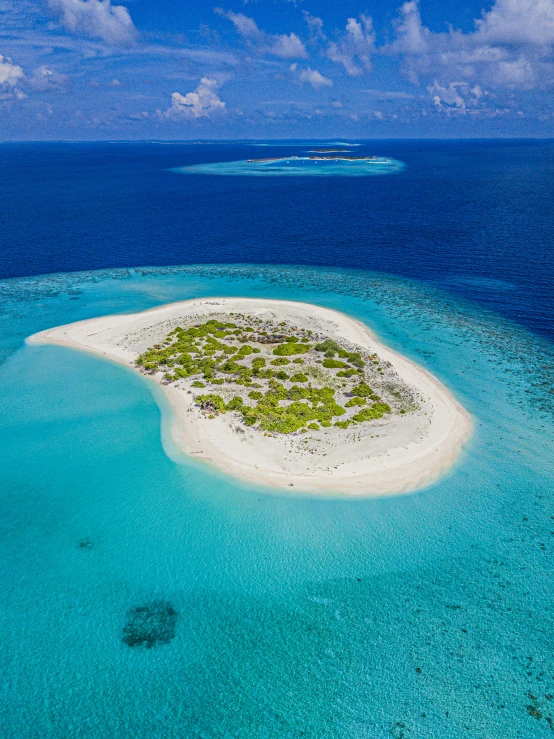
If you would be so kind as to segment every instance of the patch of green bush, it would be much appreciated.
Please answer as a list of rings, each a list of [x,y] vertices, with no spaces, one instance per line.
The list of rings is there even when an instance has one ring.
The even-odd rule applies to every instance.
[[[288,356],[292,355],[303,354],[310,350],[310,346],[307,344],[302,344],[294,342],[287,342],[280,345],[273,349],[273,354],[277,356]]]
[[[390,412],[391,409],[389,405],[384,403],[376,403],[370,407],[363,408],[359,413],[352,417],[352,420],[359,422],[363,422],[372,420],[376,420],[382,417],[386,413]]]
[[[263,398],[263,393],[262,393],[258,391],[252,391],[248,393],[248,397],[254,400],[259,400]]]
[[[363,397],[367,397],[374,394],[372,389],[364,382],[360,382],[360,383],[352,388],[351,393],[355,396]]]
[[[363,406],[367,403],[366,402],[365,398],[361,397],[354,397],[345,404],[345,407],[348,408],[358,406]]]
[[[271,361],[270,362],[271,365],[276,366],[282,366],[290,364],[290,360],[284,357],[280,357]]]
[[[220,395],[212,394],[196,395],[195,402],[205,410],[213,410],[218,413],[225,413],[226,407],[224,400]]]
[[[330,339],[327,339],[322,342],[318,343],[314,347],[316,351],[325,353],[329,352],[331,357],[342,350],[338,343]]]
[[[228,402],[226,406],[226,410],[233,411],[240,411],[243,406],[243,402],[241,397],[235,396]]]
[[[342,370],[336,373],[337,378],[338,377],[343,377],[347,378],[357,374],[357,370],[353,369],[349,369],[347,370]]]
[[[308,382],[308,376],[303,373],[299,372],[291,376],[291,382],[299,383],[303,383]]]
[[[330,358],[323,359],[323,367],[327,368],[340,369],[346,368],[347,364],[341,361]]]
[[[334,423],[334,426],[344,429],[346,429],[349,427],[350,423],[350,421],[338,421]]]

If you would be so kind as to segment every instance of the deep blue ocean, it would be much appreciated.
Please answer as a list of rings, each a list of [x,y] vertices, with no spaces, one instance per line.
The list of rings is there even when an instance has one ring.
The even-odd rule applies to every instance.
[[[539,141],[360,142],[355,153],[395,157],[405,168],[375,177],[240,177],[231,161],[283,155],[283,145],[203,143],[1,144],[2,193],[0,214],[0,735],[4,739],[459,739],[541,738],[554,732],[554,464],[554,275],[553,236],[554,143]],[[365,322],[383,341],[439,376],[474,417],[474,433],[458,464],[437,483],[415,494],[376,499],[314,498],[251,487],[174,453],[167,437],[169,409],[147,380],[118,365],[61,347],[25,345],[25,337],[45,328],[109,313],[135,311],[176,300],[219,294],[303,300],[341,310]],[[150,649],[127,638],[146,622],[159,637]],[[219,162],[225,174],[182,174],[174,169]],[[286,143],[290,153],[306,151],[307,141]]]

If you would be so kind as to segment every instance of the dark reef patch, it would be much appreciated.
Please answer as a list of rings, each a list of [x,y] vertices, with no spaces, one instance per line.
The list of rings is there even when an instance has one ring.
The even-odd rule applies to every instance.
[[[83,539],[78,542],[77,547],[80,549],[90,550],[93,548],[94,544],[93,542],[87,539]]]
[[[149,649],[155,646],[168,643],[175,637],[175,629],[178,618],[178,613],[168,601],[154,601],[149,604],[130,609],[127,613],[127,619],[123,631],[122,641],[130,647],[144,647]]]

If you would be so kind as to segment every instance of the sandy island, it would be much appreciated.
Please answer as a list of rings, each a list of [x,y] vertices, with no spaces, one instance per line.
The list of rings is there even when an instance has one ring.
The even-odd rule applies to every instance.
[[[199,407],[195,399],[200,392],[213,392],[214,388],[195,391],[191,379],[183,378],[169,384],[162,371],[146,375],[164,390],[173,412],[170,424],[172,440],[178,449],[194,458],[203,460],[230,474],[252,483],[284,489],[290,492],[371,496],[410,492],[432,483],[455,462],[471,432],[471,418],[442,383],[421,367],[380,343],[365,325],[339,312],[305,303],[272,300],[233,298],[213,298],[178,302],[131,315],[114,315],[78,322],[37,333],[26,340],[32,344],[56,344],[90,352],[140,371],[136,364],[137,358],[153,345],[159,345],[176,328],[196,325],[209,319],[241,314],[255,321],[300,327],[311,336],[339,341],[342,346],[362,353],[364,357],[378,356],[374,375],[367,380],[382,396],[391,388],[410,411],[391,412],[378,419],[341,428],[334,425],[287,434],[266,434],[258,428],[246,425],[238,413],[211,414]],[[338,380],[335,384],[337,396],[350,397]],[[226,400],[237,391],[222,386]],[[313,376],[321,370],[313,364]]]

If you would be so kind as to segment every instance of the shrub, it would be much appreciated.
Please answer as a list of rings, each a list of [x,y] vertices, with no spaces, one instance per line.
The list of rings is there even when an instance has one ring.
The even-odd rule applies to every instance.
[[[347,370],[342,370],[336,373],[337,378],[338,377],[345,377],[347,378],[357,374],[357,370],[353,369],[349,369]]]
[[[241,397],[235,396],[226,404],[226,409],[230,411],[237,411],[241,410],[243,406],[243,402]]]
[[[200,381],[196,380],[198,381],[194,381],[191,385],[191,387],[198,388],[204,388],[206,387],[204,383]]]
[[[385,413],[390,412],[390,405],[383,403],[375,403],[373,406],[362,409],[359,413],[352,417],[352,420],[359,422],[363,422],[372,420],[376,420],[382,417]]]
[[[338,343],[330,339],[326,339],[326,340],[315,345],[315,350],[319,352],[330,352],[332,356],[342,350]]]
[[[293,363],[300,364],[304,364],[304,360],[298,357],[293,360],[292,359]]]
[[[363,368],[365,366],[364,362],[359,353],[352,352],[347,354],[348,361],[355,366],[359,368]]]
[[[273,349],[273,354],[277,356],[287,356],[306,353],[311,347],[307,344],[302,344],[294,342],[288,342],[282,344]]]
[[[291,376],[291,382],[299,383],[303,383],[308,382],[308,378],[305,374],[298,372]]]
[[[258,391],[252,391],[248,393],[248,397],[254,400],[259,400],[263,398],[263,393],[262,393]]]
[[[363,406],[367,403],[366,402],[365,398],[361,397],[354,397],[345,404],[346,408],[358,406]]]
[[[350,421],[339,421],[334,423],[334,426],[337,427],[344,429],[346,429],[349,427],[350,423]]]
[[[197,395],[194,401],[204,410],[212,410],[218,413],[225,413],[226,409],[225,402],[221,396],[214,394]]]
[[[309,423],[307,426],[308,429],[317,430],[319,430],[319,428],[318,424],[314,423]]]
[[[282,370],[275,374],[275,377],[280,380],[287,380],[289,377],[289,375],[285,372]]]
[[[367,397],[374,394],[372,389],[364,382],[360,382],[360,383],[352,388],[351,392],[354,396]]]
[[[281,357],[271,361],[270,364],[274,366],[282,366],[290,364],[290,360],[284,357]]]
[[[327,358],[323,360],[323,367],[328,368],[332,368],[341,369],[347,367],[347,366],[344,362],[337,360],[329,358]]]

